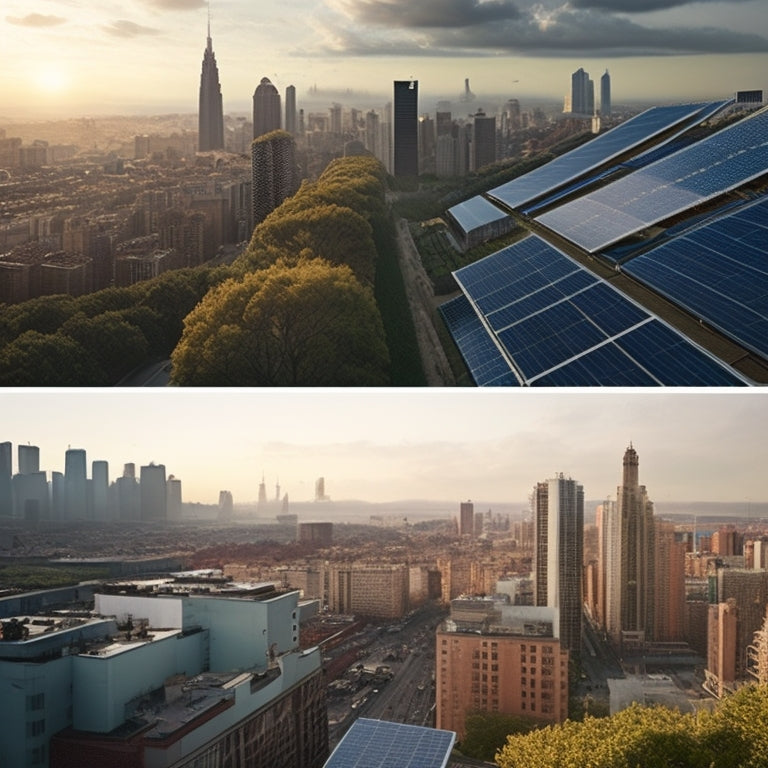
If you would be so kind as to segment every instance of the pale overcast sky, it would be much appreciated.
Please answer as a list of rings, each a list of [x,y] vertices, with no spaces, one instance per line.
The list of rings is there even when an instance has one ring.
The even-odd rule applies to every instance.
[[[617,492],[625,448],[632,442],[640,457],[640,478],[657,504],[667,501],[768,501],[765,478],[768,461],[768,393],[757,388],[738,392],[670,390],[632,391],[599,390],[546,392],[463,389],[395,390],[169,390],[48,390],[0,391],[0,442],[12,441],[15,472],[17,444],[39,445],[42,470],[62,471],[67,447],[86,449],[89,473],[92,460],[109,460],[111,480],[120,474],[125,462],[165,464],[166,472],[181,479],[184,501],[216,503],[220,489],[231,489],[236,503],[254,500],[263,474],[271,496],[277,480],[292,501],[312,500],[316,477],[325,476],[327,492],[335,500],[395,501],[405,499],[524,501],[535,483],[561,472],[582,482],[587,498],[598,499]]]
[[[597,83],[606,68],[611,72],[614,103],[631,100],[678,101],[726,97],[739,89],[768,88],[768,17],[765,0],[318,0],[212,0],[210,10],[213,45],[219,67],[225,111],[246,110],[259,79],[267,75],[282,93],[287,85],[296,85],[299,104],[312,85],[326,91],[328,101],[356,101],[331,92],[349,89],[390,99],[393,79],[418,78],[422,111],[432,111],[437,97],[458,96],[467,77],[475,94],[501,94],[522,99],[536,95],[561,100],[570,87],[570,73],[583,66]],[[207,21],[206,0],[98,0],[4,0],[0,17],[0,116],[46,116],[182,111],[195,113]]]

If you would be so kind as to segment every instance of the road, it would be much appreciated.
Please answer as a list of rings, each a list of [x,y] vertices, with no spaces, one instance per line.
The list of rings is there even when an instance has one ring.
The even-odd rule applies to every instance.
[[[169,385],[171,365],[170,360],[157,361],[141,366],[133,371],[121,380],[116,386],[123,387],[165,387]]]

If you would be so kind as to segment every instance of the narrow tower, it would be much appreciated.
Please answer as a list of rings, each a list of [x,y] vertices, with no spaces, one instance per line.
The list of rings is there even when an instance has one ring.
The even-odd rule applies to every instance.
[[[199,113],[198,148],[200,152],[224,148],[224,137],[222,97],[216,60],[212,47],[212,42],[210,30],[210,7],[209,12],[206,49],[203,56],[199,95]]]
[[[645,486],[639,484],[639,458],[631,443],[624,453],[622,484],[618,489],[617,499],[621,541],[620,565],[621,571],[621,586],[620,613],[622,641],[642,642],[653,637],[654,581],[653,577],[654,557],[653,551],[654,537],[653,505],[648,499]]]

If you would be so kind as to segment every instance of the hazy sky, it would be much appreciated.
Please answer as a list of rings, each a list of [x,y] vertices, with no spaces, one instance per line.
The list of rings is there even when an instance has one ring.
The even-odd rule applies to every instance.
[[[657,390],[643,392],[604,390],[541,392],[534,390],[501,391],[468,389],[391,390],[168,390],[16,391],[0,390],[0,442],[12,441],[16,471],[16,445],[30,443],[40,447],[42,470],[62,471],[67,447],[86,449],[89,473],[92,460],[109,460],[111,479],[122,473],[123,463],[161,463],[182,482],[183,500],[216,503],[220,489],[232,490],[236,503],[255,499],[263,473],[271,498],[277,480],[292,501],[312,500],[316,477],[325,476],[327,493],[335,500],[390,501],[408,499],[524,501],[534,484],[562,472],[582,482],[587,498],[598,499],[617,492],[624,452],[631,440],[640,457],[640,477],[653,501],[768,501],[765,478],[768,461],[768,393],[755,388],[741,392]]]
[[[681,100],[730,96],[736,89],[768,88],[768,17],[765,0],[279,0],[212,0],[210,9],[213,44],[219,66],[225,111],[248,109],[254,88],[264,76],[270,77],[282,93],[288,84],[296,85],[299,102],[313,84],[322,89],[349,89],[390,96],[394,79],[418,78],[422,111],[432,111],[437,97],[458,96],[468,76],[474,93],[562,98],[570,87],[570,74],[582,65],[597,83],[606,67],[611,71],[614,100]],[[205,0],[98,0],[3,0],[0,18],[0,115],[60,116],[74,114],[196,111],[202,53],[205,47],[207,13]]]

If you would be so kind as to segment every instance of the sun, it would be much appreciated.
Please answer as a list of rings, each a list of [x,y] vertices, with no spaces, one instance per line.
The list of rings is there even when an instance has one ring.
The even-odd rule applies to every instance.
[[[49,94],[56,94],[67,90],[70,80],[67,72],[63,69],[53,64],[49,64],[39,69],[35,75],[35,83],[39,90]]]

